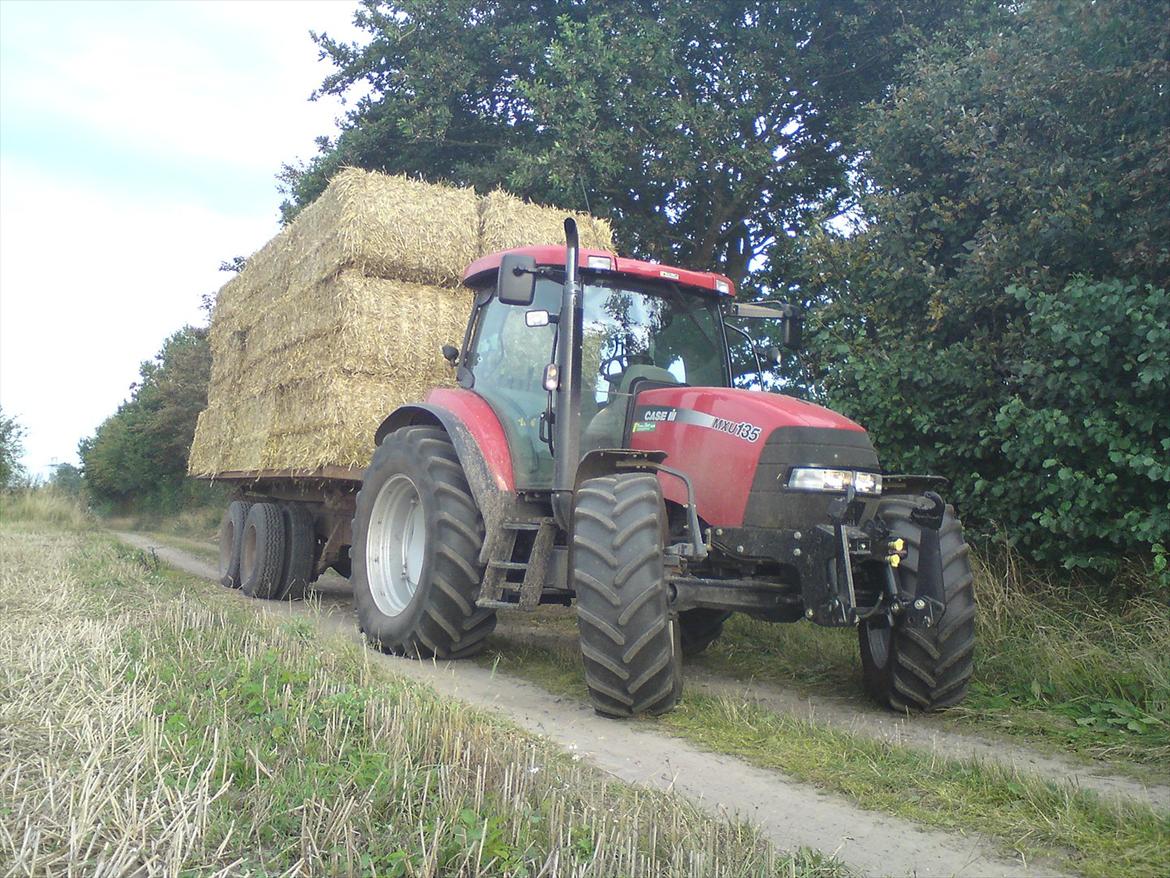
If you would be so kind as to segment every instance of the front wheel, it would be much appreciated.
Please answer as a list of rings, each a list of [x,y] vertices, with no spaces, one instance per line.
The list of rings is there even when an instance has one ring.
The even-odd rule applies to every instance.
[[[484,536],[484,524],[448,435],[437,427],[417,426],[400,429],[386,436],[365,473],[353,520],[352,581],[359,624],[369,643],[389,653],[424,658],[464,658],[479,652],[495,624],[495,613],[475,606],[484,569],[478,559]]]
[[[666,514],[658,481],[654,475],[631,473],[586,480],[577,492],[572,545],[572,575],[577,597],[577,615],[586,682],[596,712],[609,717],[627,717],[642,713],[659,714],[673,709],[681,694],[681,653],[677,621],[670,616],[663,556]]]
[[[865,688],[879,703],[899,711],[931,711],[953,706],[965,697],[973,670],[976,609],[968,550],[960,522],[948,506],[939,533],[946,609],[933,628],[911,628],[899,619],[892,625],[885,619],[862,622],[859,627],[860,651]],[[910,517],[916,501],[910,497],[890,497],[883,500],[877,513],[895,537],[901,537],[906,542],[907,556],[897,570],[903,591],[913,595],[917,586],[918,554],[923,528]]]

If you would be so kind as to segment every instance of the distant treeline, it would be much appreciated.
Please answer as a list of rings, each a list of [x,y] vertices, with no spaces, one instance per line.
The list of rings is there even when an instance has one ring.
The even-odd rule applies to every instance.
[[[131,386],[131,396],[99,426],[94,435],[79,442],[79,450],[85,485],[90,501],[101,510],[173,512],[201,491],[186,478],[188,454],[198,415],[206,405],[211,358],[207,328],[188,326],[168,337],[154,359],[141,364],[139,381]]]
[[[1125,555],[1163,564],[1170,535],[1170,210],[1170,38],[1160,6],[1142,0],[995,2],[713,2],[481,3],[473,10],[416,0],[392,4],[368,0],[356,15],[365,40],[353,47],[320,34],[318,47],[336,65],[321,92],[364,96],[311,162],[283,168],[286,220],[316,196],[339,168],[351,165],[492,189],[498,185],[536,201],[589,210],[610,219],[625,253],[729,273],[747,295],[798,301],[808,310],[807,353],[788,366],[787,385],[854,417],[870,430],[887,469],[941,473],[972,532],[1001,533],[1036,560],[1109,571]],[[82,446],[86,472],[95,495],[120,499],[180,481],[200,390],[172,385],[146,369],[135,397]],[[163,373],[186,357],[207,359],[201,330],[183,330],[159,354]]]

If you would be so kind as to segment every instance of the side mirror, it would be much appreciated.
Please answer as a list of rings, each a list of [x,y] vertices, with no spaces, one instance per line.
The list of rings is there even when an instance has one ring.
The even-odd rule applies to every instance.
[[[497,283],[497,297],[503,304],[523,306],[531,305],[534,300],[536,263],[534,257],[518,254],[505,254],[501,260]]]
[[[801,349],[803,315],[800,310],[794,306],[790,306],[790,310],[786,315],[782,323],[782,344],[787,349],[795,351]]]
[[[456,367],[459,354],[459,352],[457,348],[450,344],[444,344],[441,349],[444,358],[452,367]]]
[[[782,360],[782,353],[780,347],[773,345],[769,345],[763,352],[763,359],[768,365],[773,367],[781,365]]]

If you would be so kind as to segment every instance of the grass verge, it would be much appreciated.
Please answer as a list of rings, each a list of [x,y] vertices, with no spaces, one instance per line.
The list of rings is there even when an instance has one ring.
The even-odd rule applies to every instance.
[[[1170,759],[1170,612],[1170,607],[1150,599],[1135,599],[1111,607],[1050,580],[1026,579],[1008,556],[995,566],[976,560],[976,584],[979,607],[976,665],[969,698],[946,715],[962,724],[1014,735],[1058,750],[1141,765],[1143,775],[1153,771],[1164,778]],[[863,698],[856,635],[852,630],[826,630],[803,624],[772,625],[736,615],[727,625],[725,636],[695,661],[701,667],[739,679],[769,680],[802,687],[814,686]]]
[[[841,867],[812,853],[778,854],[749,827],[710,818],[679,798],[624,786],[510,725],[372,667],[367,652],[340,640],[324,645],[307,622],[257,618],[205,583],[148,564],[146,557],[85,530],[65,531],[7,517],[0,532],[0,727],[0,855],[18,875],[79,871],[106,874],[263,874],[482,875],[840,875]]]
[[[717,752],[733,755],[846,796],[861,806],[948,830],[984,832],[1029,859],[1039,856],[1053,858],[1089,876],[1143,878],[1164,874],[1170,861],[1170,818],[1145,806],[1105,802],[1093,794],[1060,787],[986,763],[952,760],[768,711],[754,704],[687,693],[681,706],[672,714],[640,721]],[[495,637],[482,661],[571,697],[584,698],[584,683],[575,649],[519,646]]]
[[[1170,654],[1170,606],[1147,598],[1134,598],[1112,607],[1076,592],[1071,586],[1023,575],[1007,556],[995,567],[975,560],[979,608],[976,665],[971,690],[965,702],[939,717],[951,727],[1012,735],[1047,749],[1107,760],[1119,769],[1144,778],[1170,782]],[[856,632],[851,629],[825,629],[802,623],[787,625],[769,624],[738,614],[727,622],[722,638],[692,661],[695,666],[734,680],[771,682],[806,692],[826,692],[864,701]],[[525,619],[525,623],[575,635],[575,620],[568,615],[542,612]]]

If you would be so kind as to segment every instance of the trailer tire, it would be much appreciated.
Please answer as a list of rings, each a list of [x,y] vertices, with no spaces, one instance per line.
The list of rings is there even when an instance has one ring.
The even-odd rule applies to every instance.
[[[250,597],[264,599],[273,597],[280,585],[284,562],[287,537],[284,519],[279,506],[274,503],[263,502],[253,504],[249,510],[246,520],[241,551],[241,591]]]
[[[287,503],[281,505],[286,541],[280,583],[272,595],[275,600],[299,601],[304,599],[309,585],[313,579],[314,567],[316,559],[317,545],[313,513],[309,507],[300,503]]]
[[[710,608],[701,607],[683,611],[679,614],[678,621],[682,654],[686,657],[697,655],[704,651],[721,636],[724,622],[731,616],[731,612]]]
[[[356,499],[351,560],[354,597],[360,628],[370,644],[388,653],[421,658],[458,659],[478,654],[495,625],[495,612],[475,605],[484,571],[478,560],[484,537],[484,524],[449,436],[441,428],[411,425],[388,434],[373,456]]]
[[[644,713],[659,714],[673,709],[680,698],[682,685],[679,627],[669,610],[663,555],[666,527],[666,512],[656,475],[639,473],[628,473],[585,480],[578,489],[574,513],[571,568],[577,599],[577,615],[586,683],[595,711],[607,717],[622,718]]]
[[[218,570],[221,584],[226,588],[239,589],[241,584],[240,568],[241,558],[241,549],[246,519],[251,503],[241,500],[234,500],[228,506],[221,521],[219,532],[219,559]]]
[[[869,694],[881,704],[899,712],[924,712],[944,709],[960,702],[965,697],[973,670],[976,608],[972,573],[962,527],[951,508],[947,506],[939,533],[946,609],[933,628],[912,628],[896,622],[892,627],[885,620],[861,623],[858,628],[864,685]],[[905,540],[907,555],[898,568],[903,590],[914,593],[917,578],[918,550],[922,527],[909,517],[915,505],[914,498],[897,496],[883,499],[877,513],[894,535]]]

